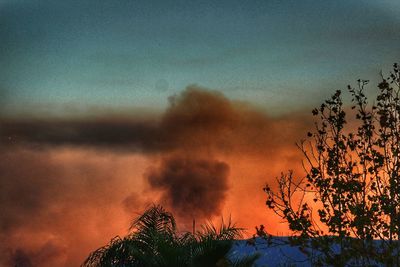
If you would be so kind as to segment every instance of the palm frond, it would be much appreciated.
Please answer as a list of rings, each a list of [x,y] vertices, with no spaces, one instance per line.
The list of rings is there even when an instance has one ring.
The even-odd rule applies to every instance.
[[[204,225],[201,231],[194,234],[189,232],[181,234],[177,232],[175,220],[172,214],[166,211],[160,205],[154,205],[148,209],[140,216],[133,221],[131,225],[129,234],[123,238],[118,236],[112,239],[107,245],[102,247],[91,253],[82,266],[88,267],[167,267],[171,266],[184,267],[225,266],[250,266],[244,264],[252,259],[234,262],[230,262],[228,255],[234,240],[241,237],[243,229],[235,226],[230,219],[226,225],[223,219],[219,227],[217,227],[211,223]]]
[[[149,231],[153,230],[159,232],[164,232],[172,234],[176,232],[176,223],[172,213],[166,211],[162,206],[158,205],[154,205],[149,208],[140,216],[133,221],[130,227],[130,231],[143,232]]]
[[[244,229],[242,228],[236,227],[236,226],[232,221],[230,216],[228,223],[225,223],[223,218],[222,217],[221,222],[218,228],[211,222],[205,223],[207,224],[202,225],[202,230],[198,232],[197,231],[197,235],[200,240],[205,239],[209,239],[207,238],[218,240],[232,240],[242,238],[242,236]]]

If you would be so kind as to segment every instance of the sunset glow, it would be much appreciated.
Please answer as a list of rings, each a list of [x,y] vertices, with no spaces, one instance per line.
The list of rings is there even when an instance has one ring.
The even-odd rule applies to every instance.
[[[308,131],[314,127],[311,110],[337,89],[344,89],[359,78],[371,79],[371,91],[377,86],[380,70],[384,71],[400,58],[400,5],[395,1],[223,1],[204,3],[188,1],[24,1],[0,0],[0,210],[0,266],[79,266],[89,253],[117,235],[125,235],[133,218],[154,203],[162,205],[176,216],[180,231],[191,231],[193,219],[199,225],[208,221],[216,222],[231,217],[236,224],[247,229],[246,237],[252,237],[256,225],[265,225],[268,232],[274,235],[288,235],[289,229],[265,206],[266,196],[262,189],[267,183],[274,187],[275,176],[292,169],[297,177],[303,177],[302,154],[295,144],[306,137]]]

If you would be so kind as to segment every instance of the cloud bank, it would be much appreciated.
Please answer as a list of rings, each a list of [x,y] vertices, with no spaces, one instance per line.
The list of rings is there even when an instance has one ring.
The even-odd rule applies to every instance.
[[[68,119],[0,118],[0,210],[0,237],[5,241],[0,246],[0,257],[3,265],[42,266],[75,266],[82,262],[89,252],[105,243],[116,234],[125,234],[130,220],[151,202],[158,202],[170,209],[183,221],[189,221],[194,218],[204,220],[223,214],[226,208],[239,218],[239,222],[246,223],[246,219],[262,219],[265,211],[262,188],[265,182],[287,168],[285,164],[298,165],[294,142],[302,138],[311,124],[307,116],[301,113],[288,115],[284,117],[272,117],[244,103],[229,100],[221,93],[191,86],[178,95],[170,97],[170,106],[156,118],[144,118],[134,114]],[[262,222],[250,221],[250,227]]]
[[[306,128],[304,116],[292,114],[277,118],[272,118],[246,104],[229,100],[219,92],[205,90],[195,86],[190,86],[179,95],[170,97],[170,107],[157,119],[149,119],[137,118],[133,115],[122,117],[107,117],[72,119],[0,119],[0,139],[2,145],[24,145],[36,148],[42,148],[50,146],[75,146],[100,149],[120,150],[129,152],[150,153],[161,153],[185,149],[199,149],[206,148],[227,151],[239,148],[251,152],[264,153],[263,149],[287,144],[284,136],[292,137],[298,133],[291,131]]]

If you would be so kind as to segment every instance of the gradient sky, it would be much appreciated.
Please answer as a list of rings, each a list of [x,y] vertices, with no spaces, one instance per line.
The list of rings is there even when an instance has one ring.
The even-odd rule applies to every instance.
[[[0,241],[0,266],[25,266],[62,267],[79,266],[91,251],[105,244],[116,235],[125,235],[133,216],[152,203],[160,203],[173,212],[181,229],[190,229],[193,217],[197,223],[229,216],[251,236],[255,225],[264,224],[271,234],[288,234],[287,227],[265,207],[266,196],[262,189],[266,183],[276,186],[274,178],[291,168],[297,176],[302,176],[301,154],[293,143],[305,137],[313,124],[310,111],[337,89],[345,89],[348,83],[355,85],[358,78],[371,80],[370,93],[375,91],[381,69],[387,75],[393,63],[400,60],[400,0],[271,1],[199,1],[69,0],[0,0]]]
[[[53,114],[66,114],[86,111],[98,107],[116,109],[138,108],[163,109],[167,104],[166,97],[180,91],[191,83],[218,90],[232,98],[250,102],[270,110],[291,110],[318,103],[334,89],[342,88],[359,78],[374,79],[381,69],[386,70],[400,57],[400,2],[396,0],[374,1],[214,1],[98,1],[0,0],[0,86],[3,112],[8,114],[49,112]]]

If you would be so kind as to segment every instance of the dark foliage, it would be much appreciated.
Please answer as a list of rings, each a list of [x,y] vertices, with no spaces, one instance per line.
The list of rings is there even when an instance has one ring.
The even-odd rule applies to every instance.
[[[315,124],[315,130],[307,134],[308,140],[301,141],[298,145],[305,158],[303,165],[307,175],[301,179],[294,178],[292,171],[277,179],[279,187],[276,191],[267,186],[263,189],[268,195],[267,206],[288,222],[290,228],[294,233],[292,243],[310,250],[318,249],[324,255],[312,260],[317,265],[345,266],[353,264],[357,266],[371,266],[379,263],[388,266],[400,266],[399,246],[400,228],[400,68],[395,63],[388,79],[383,77],[378,86],[378,94],[372,105],[368,102],[365,90],[368,80],[358,80],[358,88],[348,86],[348,90],[352,97],[352,107],[347,110],[343,103],[341,91],[336,91],[333,96],[311,112],[319,119]],[[347,114],[355,115],[353,119],[347,122]],[[374,238],[381,242],[373,242]]]
[[[258,257],[254,255],[246,258],[234,260],[228,258],[228,253],[230,250],[234,239],[241,237],[242,229],[234,226],[230,220],[227,224],[222,223],[218,230],[214,225],[210,224],[204,225],[201,230],[196,233],[187,233],[179,234],[177,231],[174,217],[160,206],[153,206],[147,210],[132,223],[129,235],[122,238],[118,236],[112,239],[108,245],[102,247],[91,253],[82,266],[85,267],[123,267],[127,266],[132,267],[176,267],[233,266],[240,267],[251,266]]]

